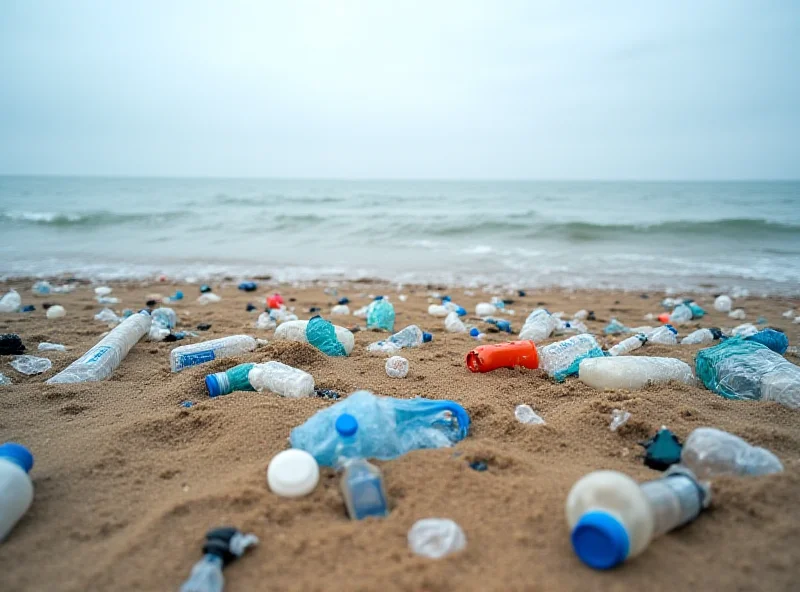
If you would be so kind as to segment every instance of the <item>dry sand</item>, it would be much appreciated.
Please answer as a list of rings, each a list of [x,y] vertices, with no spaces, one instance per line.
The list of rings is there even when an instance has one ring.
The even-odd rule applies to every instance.
[[[33,297],[28,282],[16,283],[24,302],[38,305],[34,314],[0,314],[0,332],[18,332],[33,355],[40,340],[67,344],[68,353],[46,352],[55,365],[46,375],[26,378],[9,367],[10,357],[0,357],[0,370],[15,381],[12,387],[0,387],[0,441],[13,440],[29,445],[37,460],[32,472],[37,494],[32,508],[0,548],[0,591],[176,590],[199,558],[205,530],[228,523],[258,534],[262,543],[225,572],[227,590],[638,590],[798,590],[800,542],[800,413],[771,403],[728,401],[704,389],[679,385],[652,387],[636,392],[596,392],[574,379],[556,385],[539,371],[503,370],[481,375],[466,371],[463,356],[476,344],[469,336],[445,334],[442,320],[427,316],[427,289],[407,287],[408,302],[395,301],[398,329],[413,322],[434,333],[434,342],[404,353],[412,367],[407,379],[391,380],[384,374],[384,358],[367,355],[364,346],[379,337],[375,332],[357,332],[355,352],[349,358],[329,358],[307,345],[276,342],[247,355],[170,374],[168,352],[179,343],[139,343],[110,380],[101,383],[49,386],[41,384],[95,343],[105,327],[91,318],[100,309],[88,285],[67,296]],[[286,447],[289,430],[332,402],[319,399],[287,400],[275,395],[241,392],[209,401],[202,377],[242,362],[276,359],[312,372],[318,386],[348,393],[360,389],[401,397],[451,398],[465,406],[473,421],[470,436],[452,449],[415,452],[382,465],[393,510],[386,520],[348,521],[333,471],[323,470],[320,485],[307,499],[278,499],[265,485],[265,470],[271,457]],[[642,464],[639,442],[664,424],[684,438],[698,426],[718,426],[774,451],[787,467],[783,474],[751,479],[724,478],[715,483],[713,507],[694,523],[653,543],[644,554],[612,572],[594,572],[580,563],[571,550],[563,509],[569,487],[583,474],[600,468],[624,471],[640,481],[660,477]],[[207,339],[243,332],[270,339],[272,334],[252,329],[256,314],[244,312],[247,301],[263,305],[265,289],[248,295],[231,286],[214,289],[224,300],[208,306],[198,306],[196,285],[116,285],[122,307],[142,308],[147,293],[185,290],[185,302],[174,305],[185,328],[210,321]],[[642,325],[645,312],[659,312],[660,293],[643,300],[637,293],[551,291],[530,293],[513,304],[515,328],[537,304],[572,313],[581,308],[594,309],[598,320],[589,326],[598,333],[612,315],[629,325]],[[450,517],[462,526],[469,542],[466,551],[439,561],[418,558],[409,552],[405,535],[414,522],[424,517]],[[800,308],[800,300],[750,298],[742,302],[750,322],[763,315],[797,344],[800,328],[780,316],[788,307]],[[329,309],[334,300],[318,287],[296,289],[284,285],[280,290],[304,319],[309,305]],[[352,300],[352,310],[388,288],[369,284],[339,289]],[[544,427],[517,424],[512,411],[520,402],[529,404],[548,421]],[[696,346],[648,346],[638,353],[678,357],[691,363]],[[610,412],[615,407],[629,410],[634,418],[616,434],[609,431]],[[47,321],[41,303],[61,302],[69,312],[65,320]],[[449,291],[455,300],[469,309],[489,295],[464,296],[461,289]],[[702,326],[739,324],[714,311]],[[467,464],[480,458],[490,465],[487,472],[475,472]],[[336,321],[347,326],[364,322],[351,316]],[[711,296],[699,296],[699,301],[710,310]],[[186,399],[198,403],[188,410],[179,405]],[[503,334],[491,334],[487,342],[503,341]]]

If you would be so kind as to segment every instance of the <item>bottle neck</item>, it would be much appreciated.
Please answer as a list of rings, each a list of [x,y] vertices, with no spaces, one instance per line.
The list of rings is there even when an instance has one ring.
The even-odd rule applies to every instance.
[[[653,513],[654,523],[653,539],[694,520],[704,508],[706,494],[700,484],[686,474],[672,474],[660,479],[643,483],[640,488],[648,501]]]

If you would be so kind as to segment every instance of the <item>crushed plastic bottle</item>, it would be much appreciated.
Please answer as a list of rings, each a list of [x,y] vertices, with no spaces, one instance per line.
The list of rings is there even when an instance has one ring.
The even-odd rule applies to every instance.
[[[458,316],[457,312],[454,311],[449,313],[445,320],[444,324],[446,332],[455,333],[467,333],[467,328]]]
[[[388,338],[388,341],[401,347],[416,347],[424,343],[430,342],[432,339],[432,335],[423,331],[416,325],[410,325]]]
[[[746,337],[746,340],[755,342],[764,345],[773,351],[779,354],[784,354],[788,347],[789,342],[787,337],[784,333],[768,328]]]
[[[514,414],[516,419],[522,424],[535,425],[543,425],[546,423],[544,419],[539,416],[528,404],[520,404],[515,409]]]
[[[181,586],[180,592],[222,592],[224,587],[223,568],[244,554],[248,547],[258,544],[258,538],[252,534],[244,534],[232,527],[224,527],[209,531],[206,535],[206,541],[203,547],[204,557],[193,566],[190,576]]]
[[[627,333],[629,332],[629,329],[615,318],[612,318],[608,325],[602,330],[605,335],[617,335]]]
[[[160,307],[152,311],[151,316],[152,320],[152,324],[170,330],[175,328],[178,322],[178,316],[172,308]]]
[[[385,330],[390,332],[394,332],[395,312],[392,303],[383,296],[378,297],[369,305],[367,317],[367,328]]]
[[[26,375],[33,375],[40,374],[47,371],[52,367],[52,363],[49,359],[27,355],[22,355],[15,358],[9,364],[17,371]]]
[[[150,316],[145,310],[130,316],[112,330],[94,346],[64,370],[46,382],[50,384],[69,383],[97,381],[104,380],[113,373],[134,345],[145,335],[149,332],[151,321]]]
[[[728,316],[733,319],[740,320],[744,320],[746,317],[746,313],[744,309],[738,308],[740,309],[736,309],[729,312]]]
[[[218,359],[239,355],[256,349],[257,344],[254,338],[246,335],[236,335],[178,347],[173,349],[170,353],[170,363],[172,372],[178,372],[186,368]]]
[[[689,301],[684,304],[691,310],[692,315],[692,319],[698,319],[703,317],[707,312],[694,301]]]
[[[732,307],[732,300],[729,296],[725,295],[720,295],[715,299],[714,304],[714,309],[719,312],[730,312]]]
[[[60,305],[53,305],[47,309],[46,316],[49,319],[53,319],[62,318],[66,316],[66,311],[64,307]]]
[[[316,341],[320,338],[327,338],[328,331],[324,330],[324,323],[328,322],[317,316],[308,321],[302,320],[288,321],[280,325],[275,332],[275,339],[310,343],[309,334],[309,326],[311,326],[311,335]],[[338,342],[344,349],[344,355],[348,355],[352,352],[355,342],[354,334],[347,329],[337,326],[332,326],[334,333],[334,341]],[[318,324],[316,321],[312,324],[310,322],[316,318],[322,320],[323,324],[318,328],[314,326]],[[340,351],[335,345],[331,344],[333,351]],[[316,343],[311,344],[317,347]]]
[[[413,450],[425,448],[437,448],[450,446],[466,437],[470,423],[469,416],[462,406],[452,401],[417,398],[413,399],[396,399],[389,397],[378,397],[367,391],[359,391],[329,407],[320,410],[304,423],[291,431],[290,441],[293,447],[305,450],[313,455],[321,466],[335,466],[337,439],[334,426],[337,418],[344,413],[355,416],[359,424],[359,439],[362,457],[389,460]]]
[[[6,313],[15,312],[21,307],[21,298],[18,292],[11,288],[0,300],[0,313]]]
[[[782,463],[773,453],[763,448],[754,446],[737,436],[712,427],[702,427],[694,430],[684,443],[681,455],[681,463],[693,471],[699,479],[706,480],[723,475],[757,476],[781,472],[784,470]]]
[[[466,536],[458,524],[452,520],[439,518],[429,518],[417,521],[409,531],[407,537],[410,550],[416,555],[432,559],[439,559],[462,550],[466,547]]]
[[[497,309],[494,305],[490,303],[483,302],[476,305],[475,310],[476,316],[481,317],[487,317],[496,314]]]
[[[702,328],[704,329],[699,329],[691,333],[682,339],[680,343],[684,345],[703,344],[712,342],[718,340],[722,337],[722,331],[718,328]]]
[[[664,325],[647,334],[647,341],[652,344],[671,345],[677,345],[677,330],[670,325]]]
[[[315,385],[313,376],[304,371],[276,361],[271,361],[264,363],[257,364],[251,368],[248,374],[248,382],[257,392],[270,391],[287,398],[297,398],[313,396]]]
[[[547,345],[539,349],[539,367],[545,371],[548,375],[560,382],[569,376],[577,375],[580,362],[586,358],[604,357],[604,353],[593,336],[588,334],[581,334],[562,341]]]
[[[691,320],[693,315],[692,310],[688,305],[684,304],[680,304],[675,307],[669,317],[669,322],[673,324],[685,324]]]
[[[65,345],[46,342],[41,342],[38,346],[38,351],[54,351],[65,352],[67,347],[63,346]]]
[[[399,356],[392,356],[386,360],[385,369],[387,376],[394,378],[404,378],[407,376],[409,369],[409,364],[407,359]]]
[[[105,308],[94,316],[94,320],[105,323],[110,324],[118,324],[123,320],[115,314],[110,308]]]
[[[520,340],[529,340],[537,343],[546,339],[552,334],[556,327],[558,321],[545,309],[539,308],[531,312],[526,319],[520,331],[519,336]]]
[[[669,470],[663,478],[639,484],[628,476],[614,471],[595,471],[583,477],[572,487],[566,502],[566,513],[574,551],[583,562],[594,569],[610,569],[643,552],[652,540],[678,527],[694,520],[709,505],[711,497],[709,488],[701,483],[688,469],[676,467]]]
[[[274,330],[277,326],[277,322],[271,317],[270,313],[264,312],[259,315],[257,320],[254,325],[256,329],[265,330]]]
[[[731,332],[731,337],[741,337],[745,338],[758,333],[758,328],[751,323],[744,323],[734,328]]]
[[[741,339],[728,339],[713,347],[700,350],[696,358],[696,374],[708,389],[726,398],[735,399],[774,401],[794,409],[800,408],[800,368],[760,343]]]
[[[613,409],[611,415],[611,421],[609,427],[610,431],[615,432],[621,427],[625,425],[629,421],[632,416],[630,412],[623,410],[617,409]]]
[[[12,384],[12,380],[0,372],[0,386],[10,385]]]
[[[586,384],[599,390],[608,389],[624,389],[633,390],[643,388],[651,384],[662,384],[672,380],[694,385],[695,381],[690,365],[675,358],[636,356],[586,358],[580,362],[579,373],[579,379]]]
[[[364,458],[358,419],[345,412],[337,418],[334,425],[337,438],[335,467],[342,472],[340,486],[349,517],[355,521],[371,516],[385,517],[389,513],[387,497],[381,471],[378,467],[370,463]]]
[[[638,333],[637,335],[627,338],[609,349],[608,354],[612,356],[626,355],[639,348],[647,341],[647,336],[643,333]]]

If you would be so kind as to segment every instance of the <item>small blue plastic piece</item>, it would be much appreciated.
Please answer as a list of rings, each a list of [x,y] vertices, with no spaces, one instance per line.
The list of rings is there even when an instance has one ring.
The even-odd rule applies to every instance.
[[[669,329],[674,335],[677,335],[678,334],[678,330],[673,326],[669,324],[667,324],[663,325]]]
[[[246,311],[249,312],[250,312],[257,309],[257,307],[251,303],[248,303],[246,307]]]
[[[466,309],[460,306],[456,306],[458,307],[455,310],[455,311],[458,315],[459,316],[466,316],[467,312]]]
[[[433,335],[432,334],[427,332],[423,332],[423,343],[426,343],[432,341],[433,337]]]
[[[0,445],[0,458],[5,458],[17,465],[28,473],[34,465],[34,458],[31,452],[24,446],[20,444],[12,442],[8,442]]]
[[[355,417],[346,413],[338,417],[335,423],[335,428],[338,434],[343,437],[351,437],[356,434],[358,427],[358,423]]]
[[[787,336],[784,333],[768,328],[761,330],[754,334],[745,338],[746,340],[762,344],[771,350],[779,354],[783,355],[787,350],[789,343]]]
[[[184,298],[184,294],[182,291],[178,290],[178,292],[177,290],[172,298],[175,300],[181,300]]]
[[[630,542],[628,534],[623,525],[612,515],[603,511],[589,511],[581,517],[571,532],[571,541],[575,552],[584,563],[593,568],[603,570],[610,569],[624,562],[628,555]]]
[[[202,284],[199,289],[201,293],[207,293],[212,291],[211,287],[209,285],[205,284]]]
[[[469,332],[470,336],[475,337],[477,337],[480,333],[480,332],[477,328],[473,327]]]
[[[349,298],[345,297],[343,297],[338,300],[338,304],[341,305],[345,305],[349,303],[350,302]]]
[[[441,297],[441,301],[444,303],[445,302],[449,302],[451,301],[451,297],[448,295],[446,295]]]
[[[20,312],[32,312],[36,310],[34,305],[24,305],[20,310]]]
[[[246,281],[248,282],[243,282],[238,285],[238,289],[243,291],[250,292],[254,291],[258,288],[256,283],[251,281]]]
[[[193,402],[189,401],[183,401],[181,404],[182,407],[187,408],[191,408],[194,404]]]

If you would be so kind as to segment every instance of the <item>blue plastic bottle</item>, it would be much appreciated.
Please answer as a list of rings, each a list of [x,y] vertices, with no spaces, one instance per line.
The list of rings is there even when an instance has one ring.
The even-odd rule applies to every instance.
[[[355,417],[349,414],[341,414],[335,422],[335,428],[339,438],[339,443],[337,447],[337,468],[343,470],[340,485],[350,519],[358,520],[371,516],[386,516],[388,512],[387,498],[380,469],[361,457],[357,439],[358,423]]]

